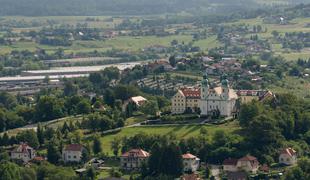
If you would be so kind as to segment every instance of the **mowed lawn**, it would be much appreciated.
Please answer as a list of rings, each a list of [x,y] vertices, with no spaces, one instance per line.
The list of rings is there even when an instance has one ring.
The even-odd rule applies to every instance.
[[[177,139],[181,139],[193,137],[197,137],[200,133],[200,130],[203,126],[207,131],[207,136],[210,137],[218,130],[222,130],[228,133],[237,133],[240,129],[240,127],[236,121],[225,124],[219,125],[178,125],[172,126],[174,125],[162,126],[148,126],[134,127],[126,128],[122,129],[119,133],[110,135],[105,135],[101,137],[102,146],[104,153],[108,153],[109,155],[113,155],[111,149],[111,142],[116,138],[130,137],[140,133],[143,133],[151,135],[175,135]]]

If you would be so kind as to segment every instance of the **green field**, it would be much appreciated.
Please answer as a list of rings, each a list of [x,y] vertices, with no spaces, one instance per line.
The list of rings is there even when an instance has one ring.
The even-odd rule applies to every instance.
[[[310,87],[309,78],[303,78],[291,77],[287,76],[282,80],[268,87],[270,90],[276,93],[291,93],[301,98],[310,98],[310,93],[309,89]]]
[[[126,128],[122,129],[119,133],[111,135],[104,135],[101,139],[103,149],[104,153],[106,153],[110,155],[113,155],[111,149],[111,142],[116,138],[128,137],[133,136],[139,133],[151,134],[158,135],[168,135],[172,134],[176,136],[178,138],[176,139],[181,139],[198,136],[202,127],[206,127],[208,134],[209,137],[213,135],[217,130],[222,130],[228,133],[237,133],[237,131],[241,129],[240,128],[237,122],[232,122],[227,124],[219,125],[178,125],[172,126],[174,125],[162,126],[150,126],[134,127]]]
[[[138,51],[148,46],[157,45],[170,46],[171,41],[176,40],[180,42],[189,43],[193,38],[189,35],[181,35],[177,36],[167,36],[163,37],[149,36],[142,37],[120,36],[109,40],[103,41],[74,41],[72,46],[65,47],[63,46],[55,46],[41,45],[34,42],[17,42],[12,45],[8,46],[0,46],[0,54],[10,53],[13,50],[24,50],[35,51],[37,47],[44,49],[48,52],[54,51],[60,48],[64,49],[66,53],[89,52],[96,50],[99,51],[105,51],[113,49],[118,49],[130,51]]]

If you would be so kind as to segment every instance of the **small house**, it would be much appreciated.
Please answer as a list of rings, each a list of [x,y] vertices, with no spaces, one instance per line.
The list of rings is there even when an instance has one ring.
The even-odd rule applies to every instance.
[[[62,156],[63,160],[65,163],[70,162],[81,162],[82,158],[83,151],[87,150],[81,145],[79,144],[70,144],[66,146],[65,146],[62,152]]]
[[[10,155],[11,159],[16,159],[21,160],[26,163],[27,162],[28,162],[33,159],[36,155],[35,150],[26,143],[21,143],[20,145],[16,147],[13,151],[10,152]]]
[[[280,153],[279,158],[279,162],[280,164],[289,165],[293,165],[297,163],[297,154],[295,150],[291,148],[287,148],[283,149]]]
[[[186,172],[196,172],[198,170],[200,162],[200,159],[193,155],[189,153],[187,153],[182,155],[183,163],[183,171]]]
[[[150,155],[149,153],[141,149],[133,149],[121,155],[120,160],[121,158],[121,167],[126,170],[137,170],[141,168],[142,163],[146,161]]]

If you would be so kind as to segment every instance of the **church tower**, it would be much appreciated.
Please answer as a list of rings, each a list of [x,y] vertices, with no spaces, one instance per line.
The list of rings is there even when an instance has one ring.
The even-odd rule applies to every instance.
[[[208,115],[208,104],[209,88],[209,83],[207,73],[205,73],[203,77],[203,79],[201,83],[201,98],[200,105],[201,115]]]
[[[224,99],[228,99],[229,95],[229,89],[230,91],[229,82],[227,79],[227,75],[225,74],[223,74],[221,78],[221,82],[222,92],[223,90],[222,94],[222,98]]]

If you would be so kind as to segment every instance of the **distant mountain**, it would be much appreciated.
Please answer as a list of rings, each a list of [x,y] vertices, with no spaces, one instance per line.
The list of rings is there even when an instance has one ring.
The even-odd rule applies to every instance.
[[[54,16],[63,15],[106,15],[110,14],[115,15],[125,15],[154,14],[185,11],[194,12],[198,12],[202,11],[207,12],[228,12],[246,8],[257,8],[257,0],[0,0],[0,15],[14,15],[37,16],[50,15]],[[297,2],[294,0],[284,0],[291,2]],[[297,0],[297,1],[307,1],[305,0]]]

